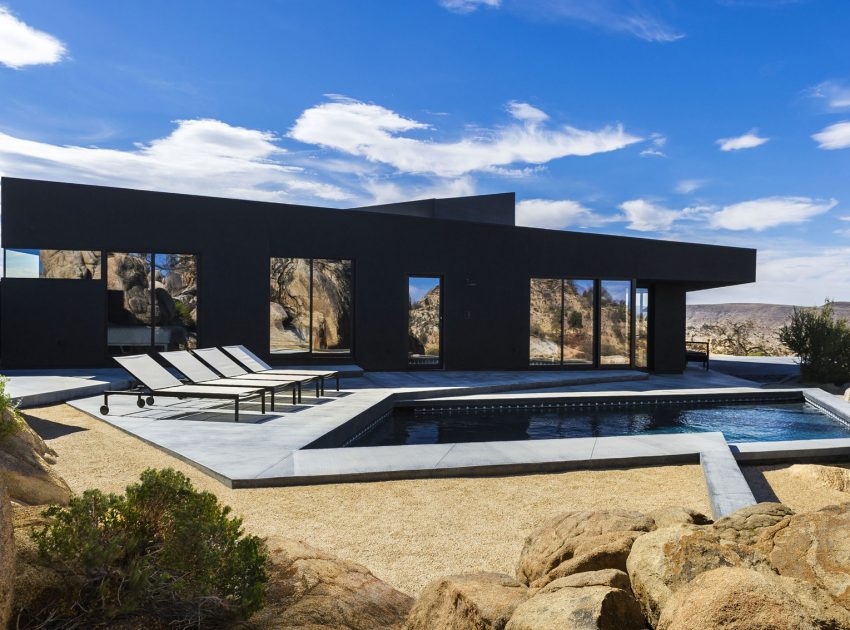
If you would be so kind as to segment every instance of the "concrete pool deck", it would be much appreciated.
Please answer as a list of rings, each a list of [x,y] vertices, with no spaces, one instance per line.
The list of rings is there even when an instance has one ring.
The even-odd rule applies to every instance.
[[[643,399],[661,400],[695,396],[705,399],[738,396],[768,398],[801,392],[832,414],[850,418],[850,404],[819,390],[763,390],[754,382],[692,368],[678,376],[650,375],[628,371],[516,372],[461,372],[366,373],[362,378],[344,380],[341,392],[330,392],[319,400],[305,395],[302,405],[279,407],[277,412],[261,415],[257,410],[245,409],[242,423],[234,423],[228,410],[215,403],[176,401],[139,410],[131,398],[113,400],[110,416],[100,415],[101,397],[89,397],[69,404],[184,460],[234,488],[261,487],[448,476],[494,475],[701,462],[716,517],[756,502],[735,460],[753,463],[803,458],[850,457],[850,439],[736,444],[728,444],[721,433],[668,434],[516,441],[340,448],[344,443],[372,425],[399,403],[437,405],[544,404],[603,398],[612,401]]]

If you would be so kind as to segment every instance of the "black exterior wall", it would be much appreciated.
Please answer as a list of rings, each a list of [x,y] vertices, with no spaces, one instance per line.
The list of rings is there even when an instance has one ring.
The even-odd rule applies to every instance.
[[[199,335],[202,346],[242,343],[280,364],[281,356],[269,357],[269,260],[271,256],[354,260],[354,325],[353,360],[368,370],[407,369],[407,275],[416,274],[443,277],[443,366],[447,369],[528,369],[530,277],[634,279],[652,289],[652,369],[657,372],[679,372],[684,368],[685,296],[687,291],[755,281],[755,250],[507,226],[508,201],[512,209],[514,195],[496,195],[383,206],[368,210],[341,210],[6,178],[2,180],[2,247],[197,254],[198,258]],[[0,286],[0,359],[3,367],[75,367],[107,365],[105,281],[5,279]],[[432,218],[451,214],[486,220],[488,202],[494,206],[492,223]]]

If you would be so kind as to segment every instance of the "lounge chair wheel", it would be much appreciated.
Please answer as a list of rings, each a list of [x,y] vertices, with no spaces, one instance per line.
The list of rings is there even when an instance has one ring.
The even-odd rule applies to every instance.
[[[109,413],[109,407],[106,405],[102,405],[100,408],[100,413],[103,415],[108,415]]]
[[[140,397],[137,401],[137,406],[140,408],[144,408],[145,404],[144,400]]]
[[[145,401],[147,404],[148,405],[153,405],[155,401],[153,396],[148,396],[145,400]]]

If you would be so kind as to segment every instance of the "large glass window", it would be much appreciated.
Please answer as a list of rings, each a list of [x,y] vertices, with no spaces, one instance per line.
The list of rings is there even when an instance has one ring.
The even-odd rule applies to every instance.
[[[101,279],[101,251],[83,250],[5,249],[4,276],[10,278],[83,279]]]
[[[530,282],[530,365],[557,365],[561,363],[563,295],[562,280],[558,279],[544,279],[532,278]]]
[[[648,353],[649,316],[650,318],[649,293],[649,288],[637,287],[635,295],[634,322],[635,336],[635,367],[646,370],[649,366]]]
[[[153,258],[155,274],[154,295],[154,321],[157,328],[155,334],[158,339],[154,345],[164,345],[170,348],[197,348],[198,294],[196,256],[183,254],[155,254]]]
[[[353,264],[351,260],[288,258],[271,258],[270,266],[270,352],[277,354],[307,353],[338,354],[351,354],[353,329]]]
[[[313,259],[312,288],[312,348],[314,353],[347,354],[351,352],[352,313],[352,261],[346,260]]]
[[[111,354],[122,354],[145,351],[152,347],[156,350],[173,350],[197,347],[198,294],[197,289],[197,257],[189,254],[155,254],[132,252],[128,253],[110,252],[107,256],[107,291],[108,347]]]
[[[441,277],[432,277],[410,276],[408,280],[408,364],[413,367],[424,366],[439,366],[441,361]]]
[[[620,281],[602,280],[600,286],[600,365],[631,365],[631,338],[630,317],[631,281]]]
[[[595,307],[594,280],[575,280],[569,279],[564,281],[563,290],[564,301],[563,328],[563,364],[592,364],[594,359],[594,352],[593,348]]]

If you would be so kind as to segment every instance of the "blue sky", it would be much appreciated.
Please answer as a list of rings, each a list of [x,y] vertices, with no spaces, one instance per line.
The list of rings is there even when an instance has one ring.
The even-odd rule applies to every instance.
[[[0,0],[0,174],[224,196],[347,207],[412,198],[517,191],[519,222],[542,227],[758,247],[759,279],[755,285],[690,294],[690,302],[751,301],[814,304],[826,297],[850,300],[850,6],[843,0],[596,0],[485,0],[182,2],[123,3]]]

